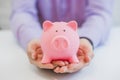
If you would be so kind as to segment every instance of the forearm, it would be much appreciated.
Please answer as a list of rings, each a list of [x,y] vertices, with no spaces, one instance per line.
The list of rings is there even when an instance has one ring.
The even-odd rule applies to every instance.
[[[27,0],[23,2],[22,0],[20,1],[21,0],[16,0],[13,5],[14,5],[13,8],[13,12],[11,18],[11,27],[18,41],[24,49],[26,49],[28,42],[33,39],[38,38],[39,38],[42,30],[39,23],[37,16],[37,14],[36,10],[34,6],[35,6],[35,1],[37,0],[34,0],[31,2],[28,0],[28,3]],[[19,5],[16,5],[17,4]]]
[[[94,47],[96,47],[101,44],[104,43],[107,38],[109,34],[110,29],[111,19],[112,12],[111,5],[112,1],[111,0],[108,2],[109,1],[97,0],[89,0],[92,2],[90,3],[89,4],[86,11],[86,17],[85,21],[81,27],[80,29],[79,27],[79,35],[82,37],[86,37],[90,39],[93,43]]]

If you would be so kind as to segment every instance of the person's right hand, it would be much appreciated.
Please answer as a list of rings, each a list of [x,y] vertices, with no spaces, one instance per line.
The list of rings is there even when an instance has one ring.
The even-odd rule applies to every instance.
[[[35,65],[40,68],[49,69],[53,69],[55,66],[51,63],[46,64],[42,64],[41,62],[43,55],[40,45],[40,41],[36,39],[32,40],[28,43],[27,49],[27,53],[30,63],[34,64]]]

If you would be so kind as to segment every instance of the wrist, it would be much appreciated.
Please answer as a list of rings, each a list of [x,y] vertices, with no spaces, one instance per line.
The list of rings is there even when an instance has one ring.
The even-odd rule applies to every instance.
[[[90,38],[85,37],[80,37],[80,40],[84,41],[89,44],[92,48],[93,50],[94,48],[93,42],[89,39]]]
[[[80,45],[83,46],[83,50],[86,49],[87,49],[88,52],[89,50],[88,55],[91,59],[92,59],[94,55],[93,53],[93,49],[94,50],[92,45],[91,44],[88,39],[84,38],[81,38],[80,41]]]

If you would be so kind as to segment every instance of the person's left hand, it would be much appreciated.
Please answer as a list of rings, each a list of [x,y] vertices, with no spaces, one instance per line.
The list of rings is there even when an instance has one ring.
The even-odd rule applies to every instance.
[[[53,62],[54,65],[58,65],[57,66],[54,70],[54,72],[59,73],[70,73],[78,71],[89,64],[94,55],[93,53],[93,49],[91,44],[90,43],[87,39],[80,39],[80,46],[78,51],[77,56],[79,60],[79,63],[70,63],[66,61],[63,61]]]

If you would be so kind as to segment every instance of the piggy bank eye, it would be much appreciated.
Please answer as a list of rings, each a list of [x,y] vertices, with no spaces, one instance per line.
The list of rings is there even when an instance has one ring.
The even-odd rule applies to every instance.
[[[55,31],[58,32],[58,30]]]
[[[65,28],[63,31],[64,32],[66,32]]]

